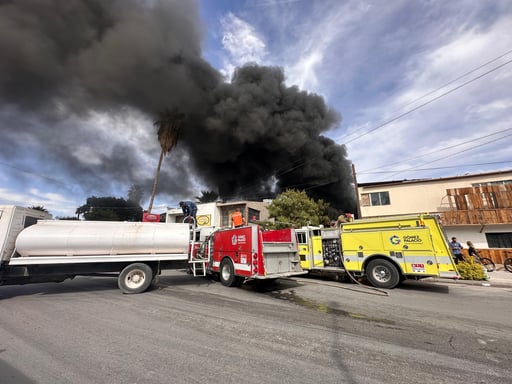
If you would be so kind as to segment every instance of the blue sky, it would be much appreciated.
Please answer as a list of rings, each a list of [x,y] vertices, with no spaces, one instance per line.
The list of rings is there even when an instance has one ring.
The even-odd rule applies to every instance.
[[[328,103],[343,115],[342,125],[328,135],[340,143],[346,143],[349,157],[356,166],[360,182],[407,178],[439,177],[511,168],[512,98],[509,90],[512,80],[512,65],[506,63],[512,60],[512,3],[505,1],[476,2],[472,1],[365,1],[267,1],[227,2],[205,1],[204,11],[211,27],[205,44],[208,59],[227,72],[245,59],[284,67],[290,83],[324,96]],[[231,36],[222,46],[222,37]]]
[[[347,148],[347,158],[355,164],[359,182],[438,177],[512,169],[512,1],[474,1],[470,0],[430,1],[243,0],[239,1],[203,0],[197,3],[197,22],[200,26],[202,57],[229,80],[235,68],[248,62],[283,67],[287,84],[323,96],[328,105],[341,114],[342,122],[325,135]],[[115,115],[93,110],[86,115],[61,113],[52,123],[61,128],[58,139],[49,135],[44,139],[51,143],[41,150],[38,136],[29,132],[50,131],[49,122],[42,123],[29,114],[21,114],[16,103],[4,103],[1,108],[1,132],[4,137],[23,137],[23,148],[13,147],[0,153],[0,204],[43,205],[57,216],[72,215],[88,196],[125,195],[130,185],[129,179],[99,179],[96,184],[80,185],[59,161],[59,145],[77,146],[76,156],[83,167],[105,161],[118,148],[137,148],[137,165],[131,174],[155,172],[158,150],[150,118],[140,111],[129,109]],[[190,197],[177,193],[157,195],[155,212],[176,205],[179,199]],[[70,127],[85,127],[105,144],[101,149],[78,137]],[[13,125],[32,125],[34,129],[26,132],[12,129]],[[200,181],[195,181],[198,196],[202,186]],[[129,132],[121,138],[115,132]]]

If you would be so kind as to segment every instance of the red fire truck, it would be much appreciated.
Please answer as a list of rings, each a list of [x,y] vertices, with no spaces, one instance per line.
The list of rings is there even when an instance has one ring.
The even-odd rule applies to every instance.
[[[191,262],[195,270],[199,262],[206,273],[217,274],[222,284],[226,286],[240,286],[245,279],[270,279],[305,274],[301,268],[296,235],[293,229],[262,231],[261,227],[255,225],[233,229],[222,229],[211,232],[204,240],[199,236],[198,248],[196,245],[196,252],[192,252]]]

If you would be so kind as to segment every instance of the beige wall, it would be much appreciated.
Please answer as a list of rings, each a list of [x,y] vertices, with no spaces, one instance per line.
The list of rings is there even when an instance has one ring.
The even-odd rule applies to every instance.
[[[503,173],[490,175],[479,175],[464,177],[441,179],[424,180],[416,182],[410,181],[393,184],[383,184],[371,186],[360,186],[358,190],[360,202],[362,194],[377,192],[389,192],[390,201],[390,205],[374,206],[365,206],[361,205],[361,213],[362,217],[367,217],[414,213],[426,213],[441,212],[450,208],[446,192],[447,189],[469,187],[476,183],[482,183],[495,181],[512,180],[512,171]]]

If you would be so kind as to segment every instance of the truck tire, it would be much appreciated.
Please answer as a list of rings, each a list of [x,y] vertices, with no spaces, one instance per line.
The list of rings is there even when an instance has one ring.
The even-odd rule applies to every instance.
[[[141,293],[147,290],[151,284],[153,280],[153,272],[151,268],[146,264],[142,263],[134,263],[125,267],[121,272],[118,278],[118,285],[122,292],[126,294],[130,294]]]
[[[381,288],[391,289],[397,286],[400,282],[400,274],[396,267],[392,262],[382,259],[377,259],[370,261],[366,269],[366,276],[368,280],[374,287]]]
[[[239,279],[235,276],[235,272],[233,264],[230,258],[226,257],[221,263],[219,271],[219,276],[221,284],[228,287],[231,287],[239,285]]]

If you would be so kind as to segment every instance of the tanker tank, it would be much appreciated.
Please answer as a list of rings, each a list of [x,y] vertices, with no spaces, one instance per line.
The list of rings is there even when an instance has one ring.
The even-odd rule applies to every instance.
[[[59,221],[45,220],[29,227],[20,232],[16,240],[16,250],[21,257],[40,256],[78,256],[111,255],[156,254],[187,254],[189,249],[190,229],[188,224],[175,223],[121,222],[86,221]]]

